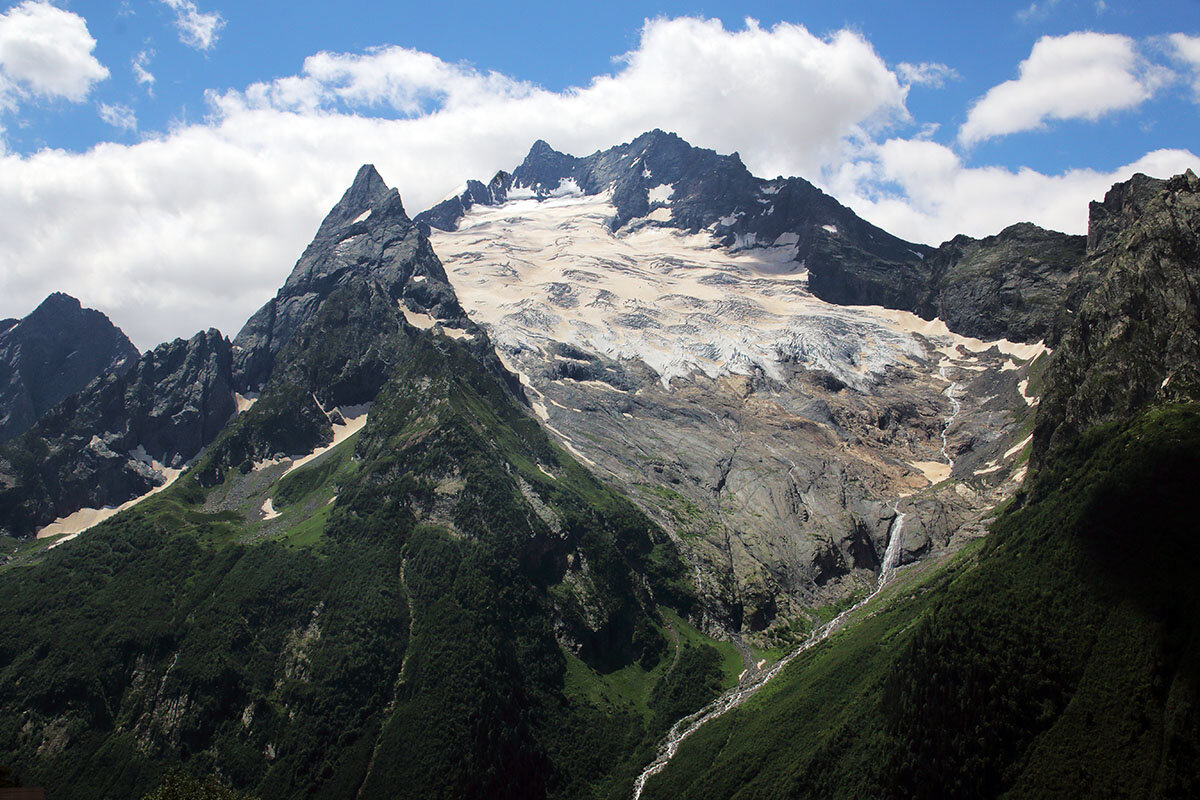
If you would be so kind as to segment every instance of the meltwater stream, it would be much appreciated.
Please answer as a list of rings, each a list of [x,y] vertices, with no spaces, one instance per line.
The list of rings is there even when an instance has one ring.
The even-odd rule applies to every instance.
[[[961,403],[956,396],[960,385],[949,378],[946,374],[946,369],[943,365],[938,372],[944,380],[951,381],[944,392],[952,407],[952,412],[945,422],[941,435],[941,454],[953,471],[954,460],[949,454],[947,449],[948,443],[947,438],[949,429],[961,411]]]
[[[871,593],[824,625],[816,629],[806,641],[770,668],[745,685],[735,686],[700,710],[676,722],[660,745],[655,760],[648,765],[638,777],[635,783],[633,798],[639,800],[647,780],[665,768],[683,741],[704,725],[743,703],[771,680],[796,657],[829,637],[848,617],[875,597],[894,576],[899,558],[905,514],[898,511],[898,503],[892,506],[896,514],[889,528],[889,537],[877,583]]]

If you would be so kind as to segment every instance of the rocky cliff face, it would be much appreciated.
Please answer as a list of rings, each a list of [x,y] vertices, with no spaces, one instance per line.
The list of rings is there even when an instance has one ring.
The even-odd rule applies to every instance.
[[[22,320],[8,320],[0,324],[0,443],[24,432],[48,411],[70,395],[79,391],[98,376],[128,368],[138,357],[137,350],[121,330],[112,324],[102,312],[82,308],[78,300],[62,293],[55,293],[46,298],[35,310]]]
[[[930,272],[924,296],[912,304],[912,310],[927,319],[941,318],[952,331],[987,340],[1001,337],[1023,342],[1056,342],[1086,288],[1079,278],[1087,238],[1046,230],[1029,223],[1019,223],[983,240],[960,235],[940,246],[928,260]]]
[[[324,219],[312,243],[308,246],[277,295],[252,316],[234,340],[236,382],[243,391],[259,391],[270,375],[277,355],[303,323],[313,317],[326,298],[339,288],[357,279],[367,278],[406,310],[459,326],[469,325],[421,228],[408,219],[398,192],[387,187],[372,165],[363,165],[349,189]]]
[[[213,329],[190,338],[163,344],[141,357],[128,371],[98,378],[79,393],[68,398],[23,435],[0,448],[0,526],[8,535],[26,536],[55,519],[85,508],[115,506],[146,493],[165,480],[165,470],[181,468],[218,434],[236,410],[231,380],[231,349],[228,341]]]
[[[1095,424],[1122,419],[1147,404],[1200,400],[1200,217],[1200,181],[1191,171],[1164,181],[1141,175],[1114,186],[1101,202],[1091,203],[1083,282],[1093,287],[1081,304],[1056,351],[1034,438],[1034,462],[1041,463],[1049,452]]]

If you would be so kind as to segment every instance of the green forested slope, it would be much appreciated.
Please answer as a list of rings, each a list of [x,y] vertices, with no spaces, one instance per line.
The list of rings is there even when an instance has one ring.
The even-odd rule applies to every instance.
[[[258,485],[284,468],[251,468],[291,419],[303,418],[286,387],[267,386],[259,403],[236,419],[177,485],[48,554],[34,566],[6,568],[0,579],[0,758],[31,784],[45,785],[56,798],[138,797],[154,788],[172,765],[266,797],[507,797],[624,795],[640,755],[651,747],[663,722],[708,699],[720,683],[719,657],[706,645],[675,657],[677,638],[657,609],[661,602],[686,616],[693,600],[679,555],[664,533],[551,442],[470,343],[394,322],[386,341],[392,368],[358,437],[282,480]],[[282,355],[273,382],[300,383],[305,370],[338,360],[336,297],[312,346]],[[282,529],[260,521],[257,507],[267,495],[280,501]],[[583,689],[599,683],[609,687],[603,698]]]

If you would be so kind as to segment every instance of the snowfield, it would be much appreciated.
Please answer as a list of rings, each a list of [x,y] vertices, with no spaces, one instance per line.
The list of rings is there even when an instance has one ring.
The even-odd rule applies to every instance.
[[[609,195],[570,195],[543,200],[517,199],[498,206],[474,206],[453,232],[431,231],[432,242],[466,311],[488,329],[500,352],[544,351],[550,342],[564,343],[619,361],[638,359],[654,370],[665,387],[675,378],[701,372],[713,378],[723,374],[750,374],[755,368],[778,380],[782,362],[826,370],[847,384],[866,392],[892,365],[911,364],[931,357],[926,338],[950,353],[960,344],[975,352],[993,345],[952,334],[939,321],[929,322],[908,313],[872,307],[844,307],[829,304],[809,294],[804,266],[796,262],[795,234],[781,236],[774,245],[723,249],[709,232],[691,234],[653,223],[670,219],[667,207],[614,233],[608,226],[616,212]],[[1000,342],[1001,350],[1025,359],[1043,348]]]

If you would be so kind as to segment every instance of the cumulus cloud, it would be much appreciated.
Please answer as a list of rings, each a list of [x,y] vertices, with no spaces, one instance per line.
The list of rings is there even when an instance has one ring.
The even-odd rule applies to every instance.
[[[253,111],[309,113],[385,106],[457,138],[461,122],[480,126],[497,145],[484,145],[490,157],[501,141],[510,155],[528,146],[531,130],[563,147],[589,152],[657,126],[670,127],[691,142],[727,150],[742,149],[762,171],[813,171],[846,135],[860,126],[886,125],[889,121],[906,118],[904,89],[864,38],[845,30],[823,40],[801,26],[782,23],[767,31],[750,19],[742,31],[726,31],[718,20],[681,19],[648,21],[639,48],[621,57],[617,73],[598,77],[589,86],[556,94],[493,72],[481,73],[468,65],[448,63],[429,54],[398,47],[379,48],[363,54],[320,53],[305,60],[301,74],[210,97],[225,119]]]
[[[928,140],[890,139],[863,152],[862,157],[831,172],[827,177],[829,188],[843,202],[873,222],[901,237],[936,245],[960,233],[978,237],[990,235],[1011,224],[1028,220],[1047,228],[1072,233],[1086,232],[1089,201],[1100,199],[1111,185],[1139,172],[1162,178],[1200,167],[1200,157],[1187,150],[1157,150],[1112,171],[1078,169],[1052,176],[1026,168],[1012,170],[1001,167],[967,167],[951,148]]]
[[[11,108],[21,99],[32,96],[47,98],[63,98],[73,102],[83,102],[95,83],[109,76],[109,72],[92,54],[97,42],[89,33],[85,20],[78,15],[58,8],[43,0],[26,0],[0,15],[0,104]]]
[[[98,107],[98,113],[102,120],[110,125],[123,130],[133,131],[137,130],[137,118],[133,109],[126,105],[120,104],[110,104],[101,102]]]
[[[1186,65],[1190,73],[1191,84],[1196,101],[1200,103],[1200,36],[1191,36],[1181,33],[1176,33],[1168,37],[1174,56]]]
[[[897,65],[896,71],[902,83],[908,85],[922,85],[937,88],[943,87],[947,81],[956,80],[960,77],[958,72],[947,65],[934,62],[922,62],[915,64],[906,62],[902,62]]]
[[[911,124],[904,104],[908,87],[860,35],[846,30],[819,38],[797,24],[727,30],[718,22],[686,19],[648,21],[637,47],[616,61],[613,73],[561,93],[405,48],[313,55],[294,76],[210,96],[211,116],[130,145],[103,143],[83,154],[58,151],[0,155],[0,310],[0,316],[23,316],[52,290],[67,291],[108,313],[142,348],[213,325],[231,335],[281,284],[322,218],[364,162],[374,162],[388,183],[399,188],[410,214],[428,207],[469,176],[488,178],[499,168],[513,168],[537,137],[581,156],[659,127],[721,152],[737,151],[757,175],[801,175],[817,180],[873,221],[909,238],[937,243],[945,232],[991,233],[1021,218],[1078,231],[1082,220],[1060,216],[1066,206],[1078,216],[1108,185],[1104,176],[1084,185],[1074,177],[1014,173],[1021,181],[963,166],[955,152],[932,142],[897,139],[898,124]],[[1166,158],[1146,171],[1176,170]]]
[[[1095,120],[1108,113],[1135,108],[1148,99],[1171,77],[1169,71],[1151,64],[1139,55],[1134,40],[1123,35],[1077,32],[1058,37],[1044,36],[1036,42],[1029,57],[1020,64],[1018,78],[995,86],[973,105],[959,132],[959,141],[967,146],[991,138],[1044,127],[1048,120],[1082,119]]]
[[[201,12],[191,0],[159,0],[175,12],[175,25],[182,43],[197,50],[206,51],[212,48],[217,41],[219,32],[225,25],[225,19],[217,12]]]
[[[155,54],[153,50],[142,50],[131,60],[131,68],[138,84],[145,85],[149,93],[153,96],[153,88],[156,78],[148,69],[149,64]]]

